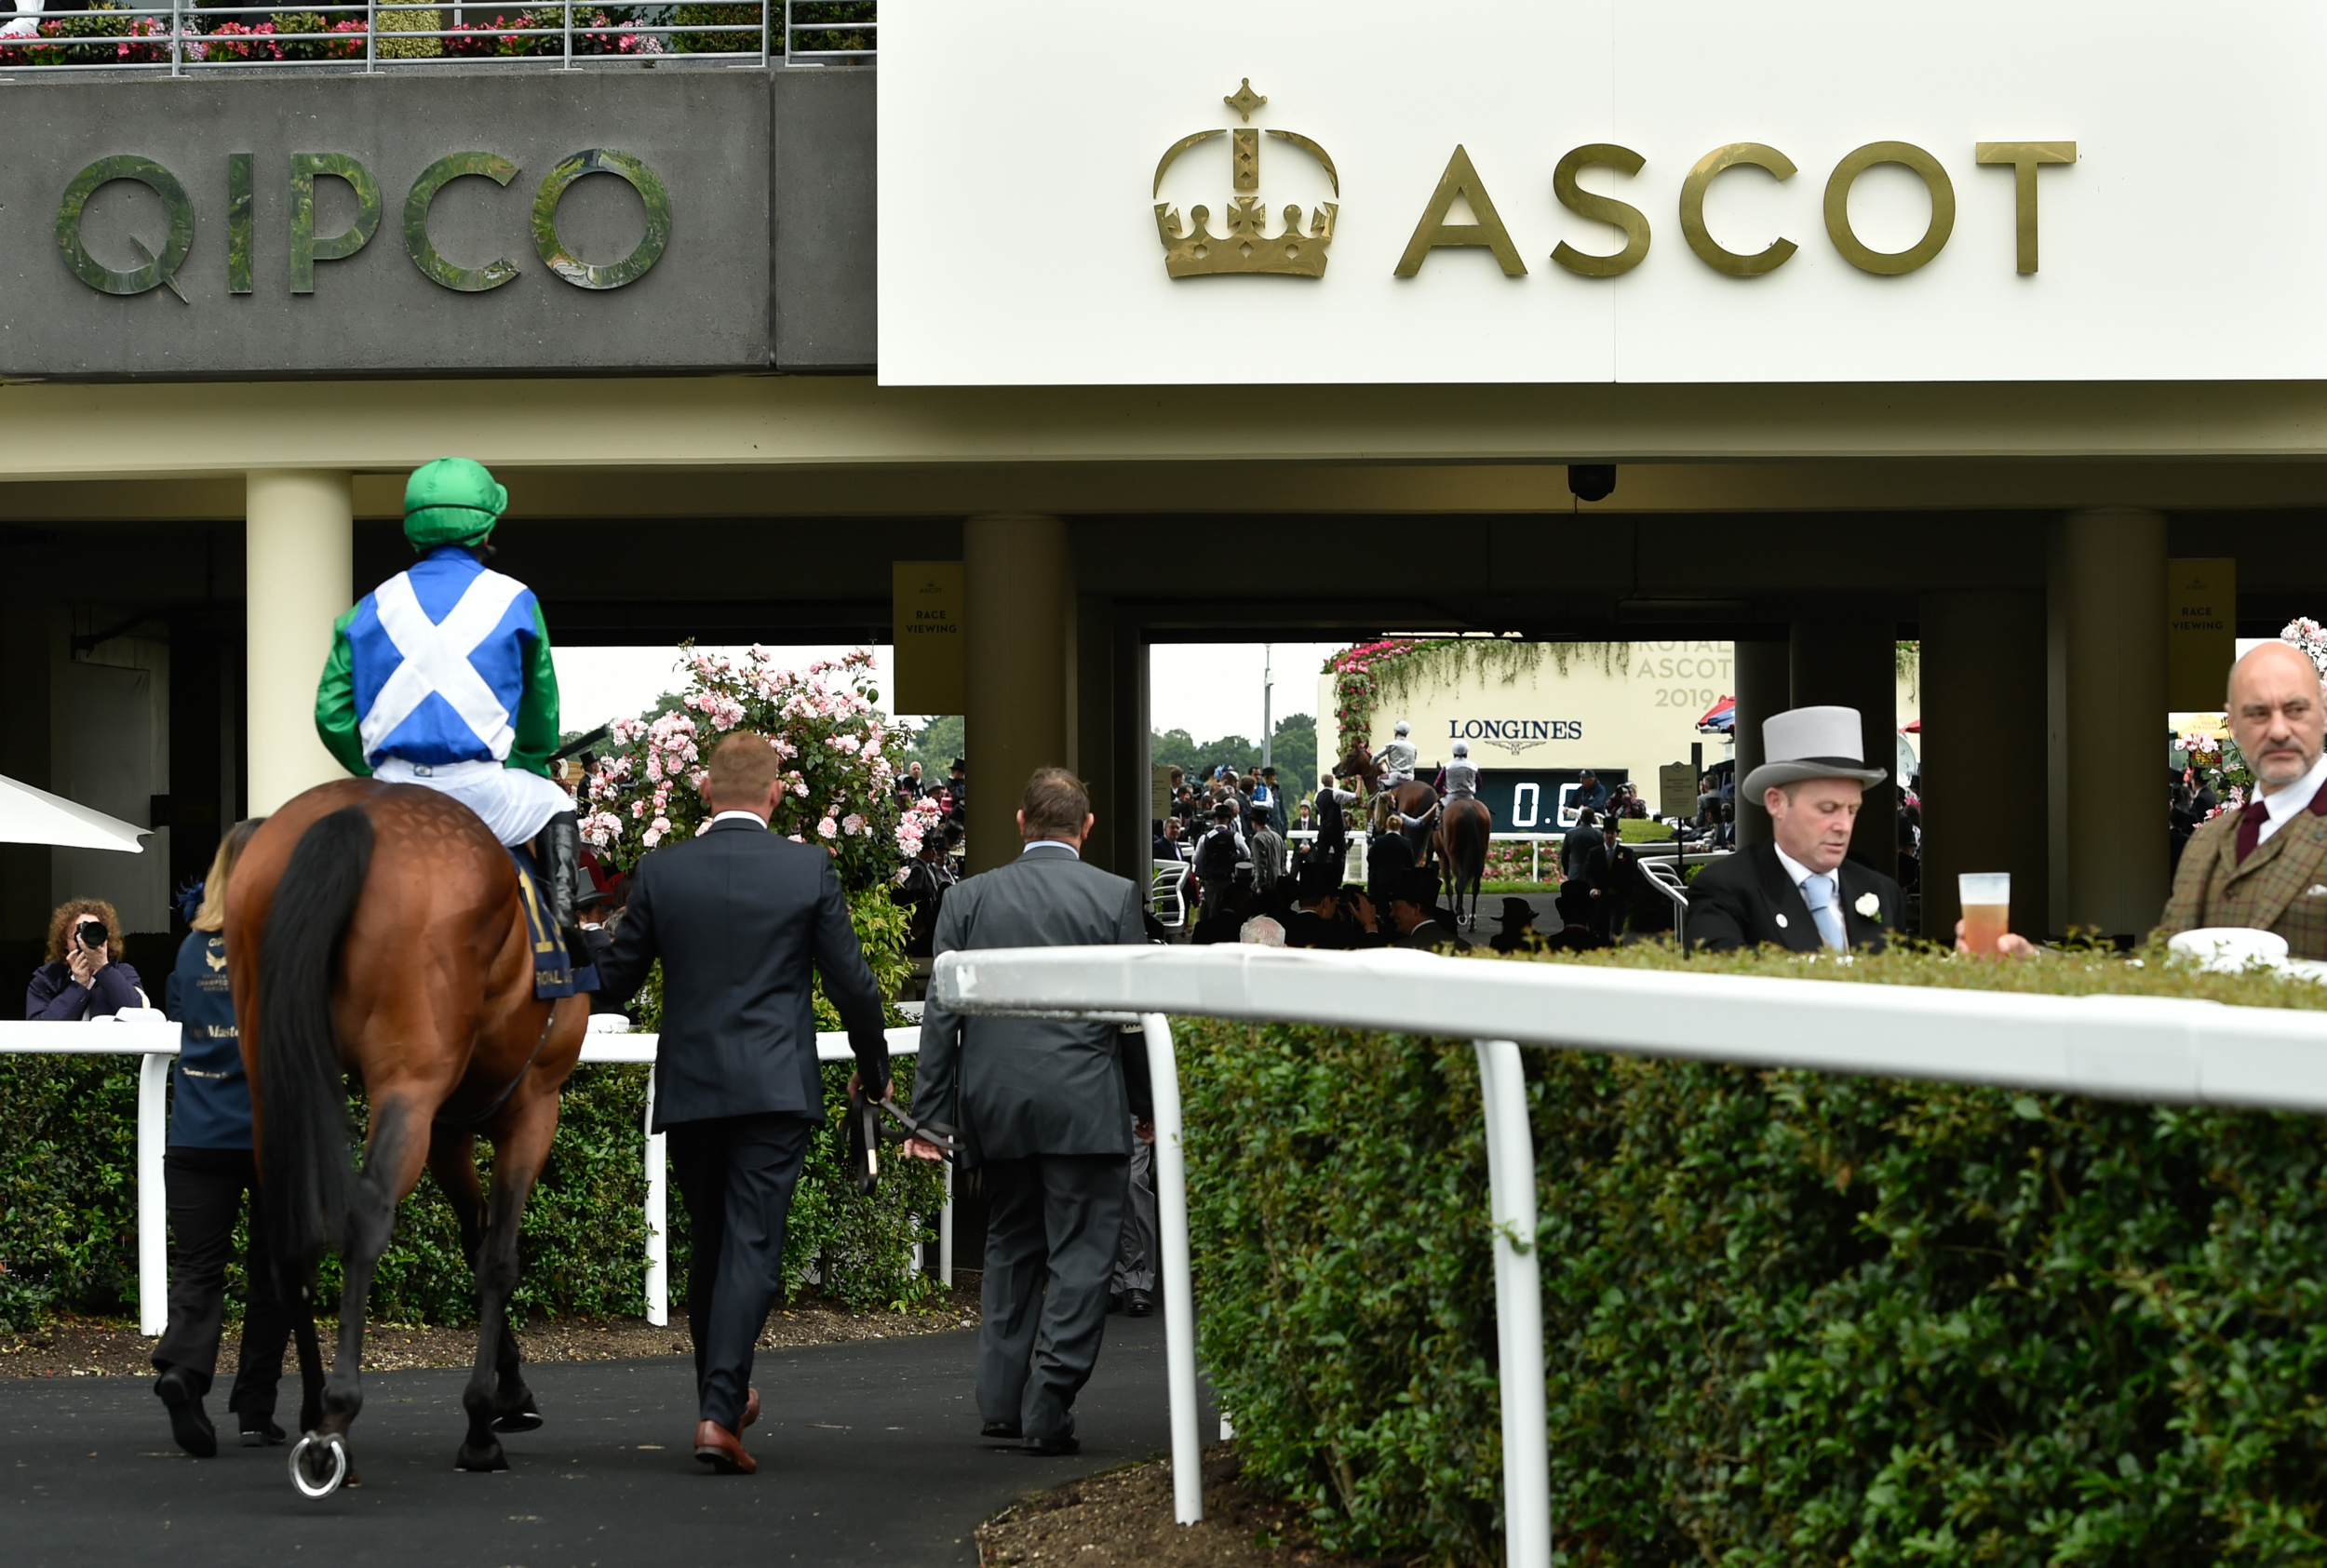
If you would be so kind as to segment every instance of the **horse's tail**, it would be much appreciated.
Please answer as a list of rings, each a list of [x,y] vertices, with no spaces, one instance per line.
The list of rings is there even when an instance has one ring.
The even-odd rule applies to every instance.
[[[286,1282],[303,1280],[318,1257],[342,1239],[355,1182],[339,1045],[331,1011],[337,957],[366,879],[374,848],[374,827],[361,807],[350,806],[332,812],[310,824],[294,849],[278,884],[261,945],[258,1023],[261,1107],[261,1170],[271,1249]]]

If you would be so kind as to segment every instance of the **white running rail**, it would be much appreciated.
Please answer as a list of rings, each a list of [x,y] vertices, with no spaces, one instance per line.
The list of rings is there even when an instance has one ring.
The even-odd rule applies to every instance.
[[[2153,1103],[2327,1111],[2327,1012],[2240,1008],[2179,998],[2045,996],[1545,964],[1479,962],[1403,951],[1338,954],[1223,945],[1210,947],[1038,948],[950,953],[935,964],[929,1003],[961,1013],[1142,1018],[1156,1092],[1157,1183],[1167,1288],[1166,1320],[1177,1516],[1183,1524],[1201,1519],[1192,1309],[1185,1295],[1188,1233],[1179,1097],[1166,1014],[1321,1025],[1474,1039],[1480,1059],[1490,1176],[1505,1463],[1506,1561],[1511,1568],[1548,1568],[1552,1546],[1539,1261],[1533,1251],[1535,1173],[1517,1048],[1523,1045],[1997,1086]]]
[[[163,1159],[167,1142],[167,1093],[169,1062],[180,1051],[180,1025],[155,1020],[57,1023],[0,1020],[0,1054],[135,1055],[141,1058],[136,1137],[140,1333],[157,1337],[167,1327],[168,1270],[166,1187]],[[665,1136],[652,1132],[655,1094],[655,1077],[650,1072],[647,1095],[645,1153],[647,1246],[645,1289],[648,1322],[660,1327],[668,1322],[667,1239],[668,1190]],[[581,1065],[654,1064],[659,1037],[652,1034],[593,1033],[585,1039]],[[951,1207],[948,1166],[948,1199],[939,1217],[941,1281],[951,1286]],[[854,1058],[844,1032],[818,1035],[818,1059],[834,1063]],[[917,1054],[921,1031],[917,1025],[889,1029],[886,1036],[892,1056]]]

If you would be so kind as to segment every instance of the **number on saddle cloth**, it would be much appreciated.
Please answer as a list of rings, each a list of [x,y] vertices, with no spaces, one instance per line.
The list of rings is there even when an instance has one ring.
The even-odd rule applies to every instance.
[[[541,896],[537,875],[529,851],[522,847],[506,847],[520,882],[520,895],[534,966],[535,996],[542,1000],[597,991],[599,985],[598,975],[588,955],[571,952],[555,925],[545,899]]]

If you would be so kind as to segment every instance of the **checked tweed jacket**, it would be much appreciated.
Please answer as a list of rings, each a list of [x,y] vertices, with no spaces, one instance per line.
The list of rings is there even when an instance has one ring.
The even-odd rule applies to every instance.
[[[2291,958],[2327,960],[2327,788],[2322,788],[2310,805],[2239,862],[2236,848],[2240,821],[2253,806],[2229,810],[2199,826],[2186,845],[2159,931],[2165,936],[2201,927],[2236,926],[2273,931],[2288,941]]]

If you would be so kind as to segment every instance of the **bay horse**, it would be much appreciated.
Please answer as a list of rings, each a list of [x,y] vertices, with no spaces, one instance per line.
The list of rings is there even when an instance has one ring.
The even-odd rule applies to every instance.
[[[1387,829],[1386,811],[1394,810],[1407,817],[1427,818],[1438,804],[1438,795],[1431,785],[1414,780],[1376,796],[1378,824]],[[1335,769],[1336,777],[1358,777],[1369,791],[1377,791],[1384,769],[1361,740]],[[1418,864],[1426,864],[1435,839],[1428,823],[1419,828],[1402,828],[1414,850]]]
[[[1474,928],[1492,829],[1492,812],[1485,803],[1471,796],[1446,800],[1443,806],[1436,836],[1439,855],[1446,869],[1449,899],[1463,928]],[[1461,902],[1462,890],[1468,886],[1471,903],[1466,912]]]
[[[261,1187],[287,1300],[306,1301],[321,1254],[336,1246],[344,1268],[337,1351],[317,1425],[292,1450],[293,1481],[305,1494],[319,1497],[354,1480],[347,1434],[363,1403],[358,1371],[369,1291],[400,1204],[428,1165],[453,1207],[479,1289],[478,1356],[462,1400],[469,1422],[455,1465],[472,1472],[508,1468],[496,1431],[530,1430],[541,1424],[506,1314],[518,1276],[519,1217],[551,1148],[562,1085],[580,1057],[589,998],[536,999],[534,945],[512,858],[468,806],[424,787],[349,779],[307,790],[268,819],[249,843],[229,890],[224,929],[243,1057],[251,1090]],[[343,1079],[358,1076],[370,1108],[362,1168],[353,1165]],[[480,1189],[474,1147],[480,1133],[495,1145],[491,1203]]]

